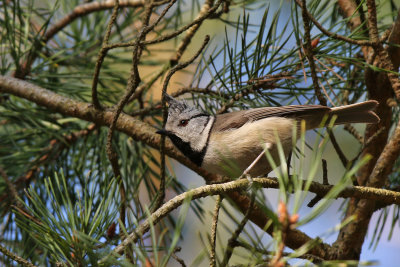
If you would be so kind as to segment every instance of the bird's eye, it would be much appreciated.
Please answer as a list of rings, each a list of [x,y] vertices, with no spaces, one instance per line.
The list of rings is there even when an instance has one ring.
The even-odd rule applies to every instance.
[[[179,126],[183,127],[187,125],[189,120],[182,120],[179,122]]]

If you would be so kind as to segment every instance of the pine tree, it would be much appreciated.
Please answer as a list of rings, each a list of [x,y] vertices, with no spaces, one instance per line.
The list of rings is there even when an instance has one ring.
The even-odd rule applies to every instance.
[[[384,229],[390,229],[390,238],[399,220],[399,174],[400,132],[397,103],[400,99],[399,67],[400,63],[400,15],[395,1],[343,0],[336,1],[300,0],[278,2],[217,0],[191,1],[162,0],[48,1],[3,0],[0,5],[1,41],[0,56],[0,210],[2,217],[0,232],[0,265],[45,266],[174,266],[178,264],[225,266],[235,263],[247,266],[283,266],[293,263],[331,265],[343,264],[358,265],[368,230],[373,230],[370,247],[378,247]],[[373,99],[380,102],[376,112],[381,119],[379,123],[356,128],[352,125],[319,129],[312,137],[302,132],[299,140],[293,142],[293,151],[288,160],[280,151],[281,162],[269,162],[278,168],[268,177],[232,180],[211,174],[188,160],[170,142],[155,132],[166,122],[167,110],[163,92],[183,99],[211,114],[220,114],[234,110],[295,104],[313,104],[337,106]],[[337,202],[342,203],[335,231],[337,239],[329,245],[325,236],[317,237],[298,228],[320,219]],[[325,147],[331,143],[344,171],[331,170],[326,160]],[[182,241],[199,237],[203,245],[189,262]],[[176,161],[199,174],[201,178],[180,177],[174,170]],[[182,230],[190,220],[189,211],[197,216],[199,232],[182,234]],[[188,189],[183,179],[202,179],[203,186]],[[352,138],[351,149],[346,149],[339,139],[346,134]],[[268,194],[276,188],[279,193],[274,201],[279,205],[269,205]],[[379,219],[375,226],[369,223],[375,213]],[[215,207],[206,207],[204,200],[211,199]],[[254,24],[253,19],[261,10],[264,14]]]

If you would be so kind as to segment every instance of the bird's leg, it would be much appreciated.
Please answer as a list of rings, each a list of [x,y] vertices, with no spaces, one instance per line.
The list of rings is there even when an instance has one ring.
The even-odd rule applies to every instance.
[[[245,177],[248,179],[249,183],[249,187],[250,189],[253,183],[253,180],[250,174],[249,173],[250,171],[261,158],[265,153],[265,151],[270,149],[272,148],[272,144],[270,143],[265,143],[264,149],[263,150],[256,158],[245,170],[241,176],[240,178],[244,178]]]

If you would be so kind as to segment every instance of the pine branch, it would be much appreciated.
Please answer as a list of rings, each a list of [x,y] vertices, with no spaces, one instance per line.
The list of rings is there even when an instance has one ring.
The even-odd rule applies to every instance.
[[[199,23],[195,24],[190,28],[187,31],[185,36],[178,46],[175,56],[171,59],[171,62],[178,62],[181,58],[184,52],[190,43],[193,37],[202,24],[203,20],[199,20]],[[204,16],[209,11],[213,4],[214,0],[206,0],[196,18],[197,19],[198,19]]]
[[[305,9],[306,14],[308,17],[319,30],[326,35],[332,38],[344,41],[348,43],[349,43],[361,46],[373,46],[376,44],[375,43],[368,40],[358,40],[354,39],[335,33],[329,31],[324,28],[312,15],[309,11]],[[303,3],[299,1],[301,0],[295,0],[296,4],[301,7],[302,7]]]
[[[98,81],[100,73],[101,66],[107,54],[108,50],[105,48],[109,41],[113,24],[115,23],[118,13],[119,4],[119,0],[115,0],[115,2],[111,18],[107,26],[107,29],[103,40],[101,49],[100,49],[94,72],[94,75],[92,83],[92,102],[95,108],[100,109],[101,105],[98,99],[97,94],[97,89]]]
[[[215,267],[216,265],[216,239],[217,229],[219,214],[220,207],[222,202],[223,198],[221,195],[217,195],[217,197],[213,215],[213,220],[211,232],[211,238],[210,242],[211,246],[210,253],[210,267]]]
[[[115,0],[108,0],[101,2],[92,2],[83,4],[75,7],[73,11],[55,23],[45,32],[40,40],[36,42],[33,47],[30,51],[27,57],[26,61],[21,64],[22,68],[16,71],[14,76],[18,78],[23,78],[30,73],[32,65],[42,49],[46,43],[56,35],[56,34],[69,25],[78,18],[82,17],[94,12],[110,9],[114,7]],[[130,7],[135,8],[143,6],[145,1],[141,0],[121,0],[119,6],[122,7]],[[158,3],[162,4],[163,0]]]
[[[250,204],[248,209],[240,223],[239,223],[229,239],[228,240],[227,247],[222,261],[221,266],[228,266],[228,263],[232,255],[235,244],[239,236],[243,230],[249,219],[250,214],[251,210],[254,206],[253,206],[255,201],[256,191],[253,191],[251,197]],[[252,181],[250,181],[248,186],[252,186]]]
[[[159,37],[153,40],[145,41],[141,41],[140,44],[141,46],[155,44],[164,42],[173,38],[179,35],[194,26],[202,22],[213,15],[224,0],[219,0],[213,7],[209,9],[203,14],[202,14],[194,20],[188,24],[173,32]],[[121,43],[114,44],[111,44],[106,47],[109,49],[111,49],[119,47],[129,47],[134,45],[135,41],[131,42]]]
[[[23,206],[19,199],[17,191],[14,185],[9,179],[6,173],[2,167],[0,165],[0,174],[5,182],[7,186],[9,191],[8,191],[11,195],[13,205],[14,203],[19,208],[23,208]]]
[[[387,146],[390,144],[398,146],[400,130],[398,125],[388,144],[387,142],[392,114],[391,108],[386,104],[393,94],[398,92],[400,85],[398,78],[393,75],[393,71],[399,69],[399,64],[390,61],[388,51],[382,46],[378,31],[375,1],[367,0],[368,14],[369,38],[376,45],[362,50],[364,54],[364,58],[379,67],[385,68],[390,72],[377,72],[369,68],[365,70],[366,84],[371,98],[377,100],[381,103],[377,109],[377,113],[381,120],[378,125],[368,126],[364,140],[368,140],[374,136],[382,129],[384,130],[372,141],[370,145],[364,148],[361,155],[370,154],[373,158],[359,170],[358,177],[358,184],[376,187],[382,187],[385,183],[392,170],[386,169],[386,167],[390,168],[395,163],[390,161],[400,154],[400,149]],[[345,219],[356,214],[357,215],[355,220],[341,229],[337,239],[333,245],[333,249],[330,253],[329,257],[335,259],[359,259],[362,247],[371,217],[375,209],[375,202],[370,200],[362,200],[352,199],[348,207]],[[347,14],[352,13],[347,10]],[[387,163],[387,167],[382,165]]]
[[[40,167],[47,164],[50,160],[56,160],[63,150],[67,148],[79,139],[87,137],[90,134],[96,129],[96,124],[90,124],[84,129],[64,136],[61,140],[55,139],[50,140],[49,145],[45,154],[32,161],[29,165],[33,164],[33,166],[28,169],[25,174],[19,177],[16,181],[12,183],[15,188],[17,192],[22,189],[28,187],[36,173],[40,171]],[[4,200],[7,196],[9,192],[6,192],[2,195],[0,195],[0,201]]]
[[[185,200],[190,197],[191,200],[202,198],[212,195],[225,194],[231,192],[248,188],[250,181],[246,179],[240,179],[220,184],[206,185],[188,191],[179,195],[168,201],[157,210],[151,214],[149,218],[137,227],[135,231],[130,234],[121,244],[114,249],[114,255],[120,254],[128,244],[137,242],[150,228],[151,224],[155,225],[163,218],[173,210],[182,205]],[[400,193],[388,190],[366,187],[355,186],[351,187],[348,187],[338,194],[338,197],[348,198],[353,197],[365,199],[380,200],[392,203],[393,204],[400,204]],[[264,188],[279,188],[279,183],[277,178],[253,178],[253,183]],[[308,191],[322,195],[324,195],[330,191],[333,187],[333,185],[324,185],[312,181]],[[288,231],[288,238],[290,234],[293,230]],[[303,181],[303,185],[305,185],[307,181]],[[324,259],[324,255],[320,255]]]
[[[349,28],[353,31],[360,27],[362,24],[361,16],[355,14],[358,14],[357,7],[357,3],[353,0],[338,0],[338,5],[340,9],[341,12],[346,19],[348,19],[348,23],[347,24]],[[365,59],[367,59],[370,51],[372,50],[372,47],[366,46],[362,46],[361,49],[363,53]]]
[[[37,266],[33,264],[19,256],[6,249],[6,248],[1,245],[0,246],[0,252],[1,252],[8,257],[17,262],[23,266],[28,267],[35,267]]]
[[[302,4],[301,5],[303,21],[304,26],[305,46],[304,50],[310,66],[311,75],[313,83],[315,94],[321,105],[325,106],[327,105],[327,101],[326,100],[323,96],[319,85],[318,78],[316,72],[316,68],[314,60],[313,49],[311,45],[311,41],[309,17],[307,16],[307,12],[306,1],[302,0]]]
[[[139,34],[134,41],[132,56],[132,67],[130,76],[128,80],[126,91],[124,95],[117,104],[109,130],[107,137],[107,143],[106,147],[107,155],[112,166],[115,177],[120,180],[119,181],[121,202],[120,215],[123,225],[125,226],[126,210],[126,192],[124,183],[122,178],[122,174],[119,167],[118,158],[117,154],[114,150],[112,142],[113,133],[115,129],[117,120],[125,106],[137,88],[141,80],[139,73],[138,67],[142,52],[142,48],[139,44],[157,25],[176,1],[177,0],[172,0],[167,7],[165,7],[155,22],[149,25],[149,19],[155,5],[151,2],[145,6],[145,10],[143,18],[143,25]],[[116,17],[117,8],[115,8],[113,14]],[[111,27],[113,20],[112,18],[109,25],[109,29]],[[105,50],[107,49],[105,45],[101,48]],[[104,43],[107,43],[106,38]]]

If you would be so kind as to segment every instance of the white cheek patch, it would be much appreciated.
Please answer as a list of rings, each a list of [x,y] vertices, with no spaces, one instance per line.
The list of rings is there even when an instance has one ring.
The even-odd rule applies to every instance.
[[[191,148],[194,150],[199,152],[202,151],[207,144],[209,135],[213,124],[215,119],[213,116],[210,116],[207,124],[201,133],[198,139],[198,142],[194,143],[190,143]]]

